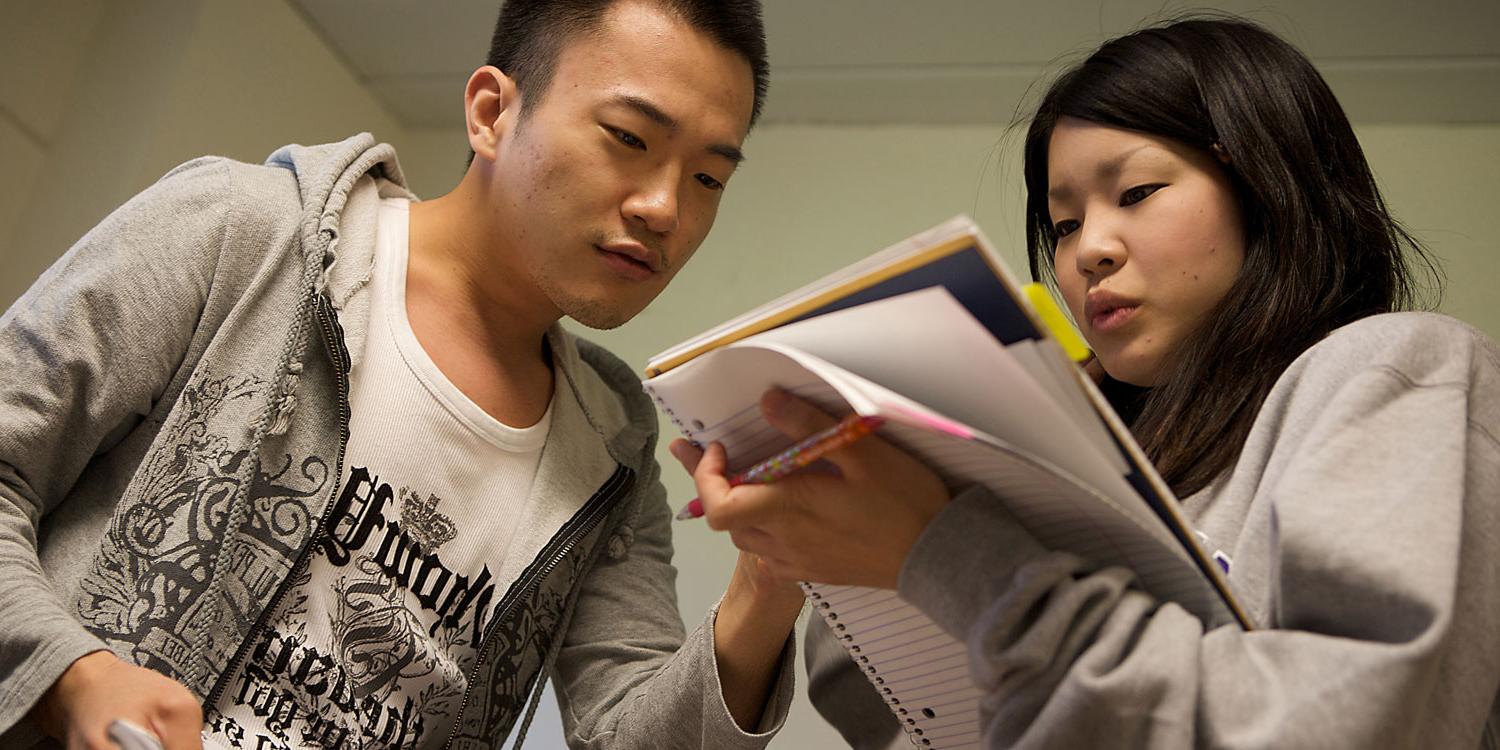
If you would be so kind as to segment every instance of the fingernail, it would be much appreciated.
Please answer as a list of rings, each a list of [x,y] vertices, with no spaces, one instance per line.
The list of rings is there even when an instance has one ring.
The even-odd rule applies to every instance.
[[[701,499],[695,497],[675,515],[675,520],[688,520],[698,518],[704,516]]]

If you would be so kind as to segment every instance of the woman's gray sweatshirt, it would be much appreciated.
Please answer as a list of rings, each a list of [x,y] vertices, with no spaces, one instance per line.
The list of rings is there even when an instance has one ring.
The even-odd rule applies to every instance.
[[[899,592],[970,646],[972,674],[984,696],[981,712],[986,747],[1065,748],[1494,748],[1500,724],[1500,354],[1492,340],[1451,318],[1424,312],[1368,317],[1335,332],[1294,361],[1268,394],[1234,470],[1183,504],[1208,549],[1227,556],[1230,584],[1258,627],[1248,632],[1232,626],[1209,630],[1186,611],[1142,592],[1128,569],[1095,569],[1075,556],[1045,550],[992,499],[977,492],[959,495],[922,535],[901,573]]]

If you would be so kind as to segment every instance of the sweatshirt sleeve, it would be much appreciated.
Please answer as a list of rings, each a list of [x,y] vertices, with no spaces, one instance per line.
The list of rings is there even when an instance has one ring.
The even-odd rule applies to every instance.
[[[225,169],[203,160],[182,166],[111,214],[55,263],[0,319],[0,543],[0,734],[8,735],[55,679],[77,658],[105,646],[81,627],[71,606],[55,591],[39,561],[39,539],[46,539],[49,521],[89,463],[106,453],[147,416],[184,358],[206,297],[223,237]]]
[[[1493,634],[1500,615],[1500,422],[1495,417],[1500,391],[1493,346],[1460,326],[1423,320],[1417,326],[1374,323],[1311,351],[1290,369],[1265,405],[1230,482],[1253,494],[1250,507],[1263,509],[1265,533],[1241,536],[1260,549],[1236,546],[1236,573],[1265,577],[1264,628],[1250,631],[1224,626],[1210,631],[1183,609],[1142,592],[1127,569],[1097,569],[1071,555],[1044,549],[994,500],[976,491],[959,496],[926,530],[901,571],[900,593],[969,645],[973,676],[982,693],[981,718],[986,747],[1333,748],[1477,747],[1488,730],[1500,680],[1500,646]],[[955,585],[953,570],[986,571]]]
[[[712,748],[726,750],[751,750],[764,747],[784,722],[791,700],[794,644],[790,635],[781,653],[779,673],[773,680],[757,732],[744,732],[729,713],[718,676],[713,637],[717,605],[685,638],[677,603],[666,491],[651,470],[646,478],[652,482],[632,531],[634,538],[624,555],[602,558],[586,579],[556,669],[556,684],[567,743],[574,749],[627,749]]]

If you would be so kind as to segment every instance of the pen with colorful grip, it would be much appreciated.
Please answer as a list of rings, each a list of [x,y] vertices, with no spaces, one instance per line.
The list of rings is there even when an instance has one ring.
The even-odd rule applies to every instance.
[[[827,454],[852,443],[874,432],[885,422],[881,417],[868,417],[855,414],[847,417],[834,426],[810,436],[729,479],[730,487],[746,484],[764,484],[774,482],[800,470],[817,461]],[[676,516],[677,521],[701,517],[703,513],[701,499],[695,498],[682,508]]]

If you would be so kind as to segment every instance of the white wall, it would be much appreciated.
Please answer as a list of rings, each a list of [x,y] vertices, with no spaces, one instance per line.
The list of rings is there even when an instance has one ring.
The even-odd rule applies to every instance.
[[[284,3],[259,0],[57,0],[9,5],[0,12],[0,163],[6,170],[0,189],[0,304],[8,305],[42,269],[103,215],[174,164],[205,152],[258,161],[283,142],[325,142],[364,129],[396,144],[412,186],[420,195],[437,196],[458,179],[466,153],[456,90],[452,130],[402,130]],[[766,125],[747,144],[749,159],[732,181],[717,228],[670,289],[635,321],[615,331],[589,334],[638,367],[655,351],[958,212],[971,212],[1019,270],[1023,267],[1017,136],[995,127],[830,127]],[[1500,126],[1362,125],[1357,129],[1396,214],[1444,260],[1450,280],[1444,309],[1500,337],[1500,315],[1486,293],[1500,285],[1500,265],[1491,260],[1493,200],[1500,192]],[[735,555],[727,540],[689,522],[678,527],[679,590],[684,618],[691,627],[720,595]],[[836,736],[801,702],[773,748],[837,747]],[[526,746],[561,747],[554,710],[548,708]],[[661,451],[673,502],[693,496],[691,484]]]
[[[0,304],[8,305],[58,252],[49,248],[37,253],[18,252],[12,239],[28,208],[59,133],[89,47],[104,10],[103,0],[73,0],[51,3],[32,3],[7,9],[0,17],[0,69],[7,72],[0,76],[0,163],[5,175],[0,182],[0,255],[6,270],[0,277]]]
[[[1496,338],[1500,338],[1500,304],[1496,303],[1495,290],[1500,287],[1500,237],[1494,228],[1496,198],[1500,196],[1500,124],[1484,125],[1368,125],[1356,127],[1384,195],[1395,215],[1439,260],[1447,277],[1441,310],[1470,323]]]
[[[6,269],[0,280],[0,304],[9,305],[51,261],[108,212],[182,161],[210,152],[258,162],[285,142],[318,143],[368,130],[400,146],[405,132],[285,3],[242,0],[53,0],[7,4],[0,18],[0,161],[7,169],[0,191],[0,254]]]
[[[632,322],[613,332],[586,332],[634,364],[677,341],[959,212],[971,213],[1019,273],[1025,273],[1019,133],[999,126],[809,126],[761,125],[746,145],[748,160],[731,181],[716,227],[699,252],[661,297]],[[1356,124],[1356,130],[1392,212],[1439,260],[1448,279],[1439,308],[1500,339],[1500,307],[1489,303],[1489,291],[1500,285],[1499,244],[1491,227],[1493,196],[1500,195],[1500,124],[1470,125]],[[413,129],[403,164],[421,165],[429,184],[412,183],[420,195],[436,195],[459,177],[465,145],[461,133]]]

